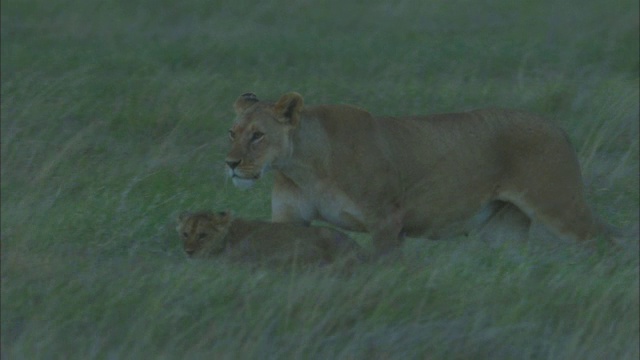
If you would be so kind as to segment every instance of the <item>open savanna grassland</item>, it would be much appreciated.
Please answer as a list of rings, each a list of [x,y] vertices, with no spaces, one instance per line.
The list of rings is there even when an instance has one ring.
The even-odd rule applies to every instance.
[[[1,359],[491,359],[637,359],[639,355],[638,234],[639,173],[638,6],[637,0],[445,1],[239,1],[7,0],[1,4],[1,274]],[[603,218],[626,232],[619,250],[588,249],[581,244],[551,241],[542,235],[531,241],[484,242],[472,236],[442,242],[409,239],[403,248],[404,256],[352,267],[274,268],[185,259],[175,232],[174,215],[189,209],[231,209],[243,217],[269,219],[269,176],[250,191],[236,190],[224,176],[223,165],[234,98],[249,90],[266,99],[276,99],[282,92],[299,91],[308,103],[351,103],[381,115],[423,114],[495,106],[521,109],[544,115],[566,129],[580,157],[590,202]],[[370,247],[367,235],[357,235],[363,246]],[[363,181],[376,181],[376,174],[363,174]]]

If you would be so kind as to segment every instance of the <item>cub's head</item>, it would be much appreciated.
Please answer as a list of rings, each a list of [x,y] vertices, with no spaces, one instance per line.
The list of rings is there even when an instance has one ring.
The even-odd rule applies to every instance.
[[[228,134],[231,140],[231,148],[225,160],[227,171],[235,186],[242,188],[249,188],[274,164],[289,157],[291,152],[290,131],[298,126],[301,111],[303,107],[303,97],[299,94],[294,92],[283,95],[276,103],[259,101],[254,93],[243,94],[235,101],[234,106],[237,116]]]
[[[228,212],[220,212],[216,213],[208,212],[198,212],[196,213],[184,212],[178,216],[178,224],[176,229],[182,240],[185,253],[189,256],[203,256],[219,254],[225,250],[226,244],[226,238],[232,219],[232,215]]]

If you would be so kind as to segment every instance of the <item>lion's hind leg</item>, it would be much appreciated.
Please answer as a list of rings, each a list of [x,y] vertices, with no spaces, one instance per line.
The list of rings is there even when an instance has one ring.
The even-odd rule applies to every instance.
[[[598,236],[605,235],[604,227],[597,217],[595,217],[591,209],[588,205],[580,188],[573,191],[568,191],[561,194],[552,194],[541,192],[530,191],[520,194],[511,194],[506,197],[526,214],[534,221],[543,225],[552,233],[561,238],[579,241],[587,241],[596,239]]]
[[[498,199],[512,203],[529,216],[533,222],[542,224],[553,234],[561,238],[582,241],[594,240],[605,233],[603,225],[593,213],[586,200],[579,162],[565,134],[549,128],[540,127],[537,131],[523,134],[519,139],[522,144],[512,143],[511,146],[517,150],[510,153],[497,192]]]

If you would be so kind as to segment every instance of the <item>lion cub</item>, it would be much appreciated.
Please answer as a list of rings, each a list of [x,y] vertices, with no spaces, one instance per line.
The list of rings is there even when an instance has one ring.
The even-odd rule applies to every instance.
[[[191,257],[205,257],[226,254],[231,260],[281,262],[289,262],[326,264],[334,261],[341,255],[349,256],[361,261],[363,260],[362,248],[346,234],[330,228],[322,227],[309,227],[288,223],[273,223],[262,221],[241,219],[234,216],[229,212],[185,212],[179,215],[177,230],[182,240],[185,253]]]

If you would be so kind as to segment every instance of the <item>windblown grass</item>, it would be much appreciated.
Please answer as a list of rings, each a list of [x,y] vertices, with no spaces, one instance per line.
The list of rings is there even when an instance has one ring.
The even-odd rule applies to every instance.
[[[638,223],[639,183],[638,3],[630,0],[513,2],[504,0],[467,3],[440,1],[360,2],[252,1],[30,1],[2,2],[1,243],[1,350],[3,359],[203,358],[584,359],[637,359],[639,355]],[[173,229],[174,214],[187,209],[231,209],[246,217],[269,218],[269,178],[247,193],[235,189],[222,172],[233,99],[247,90],[272,99],[292,89],[303,94],[307,103],[353,103],[381,115],[421,114],[493,106],[518,108],[548,116],[567,130],[581,159],[590,200],[602,217],[629,233],[622,251],[590,251],[577,244],[523,243],[488,244],[472,238],[438,242],[411,239],[404,245],[404,258],[350,268],[256,269],[219,260],[191,262],[184,258]],[[360,234],[358,240],[368,247],[368,238]]]

